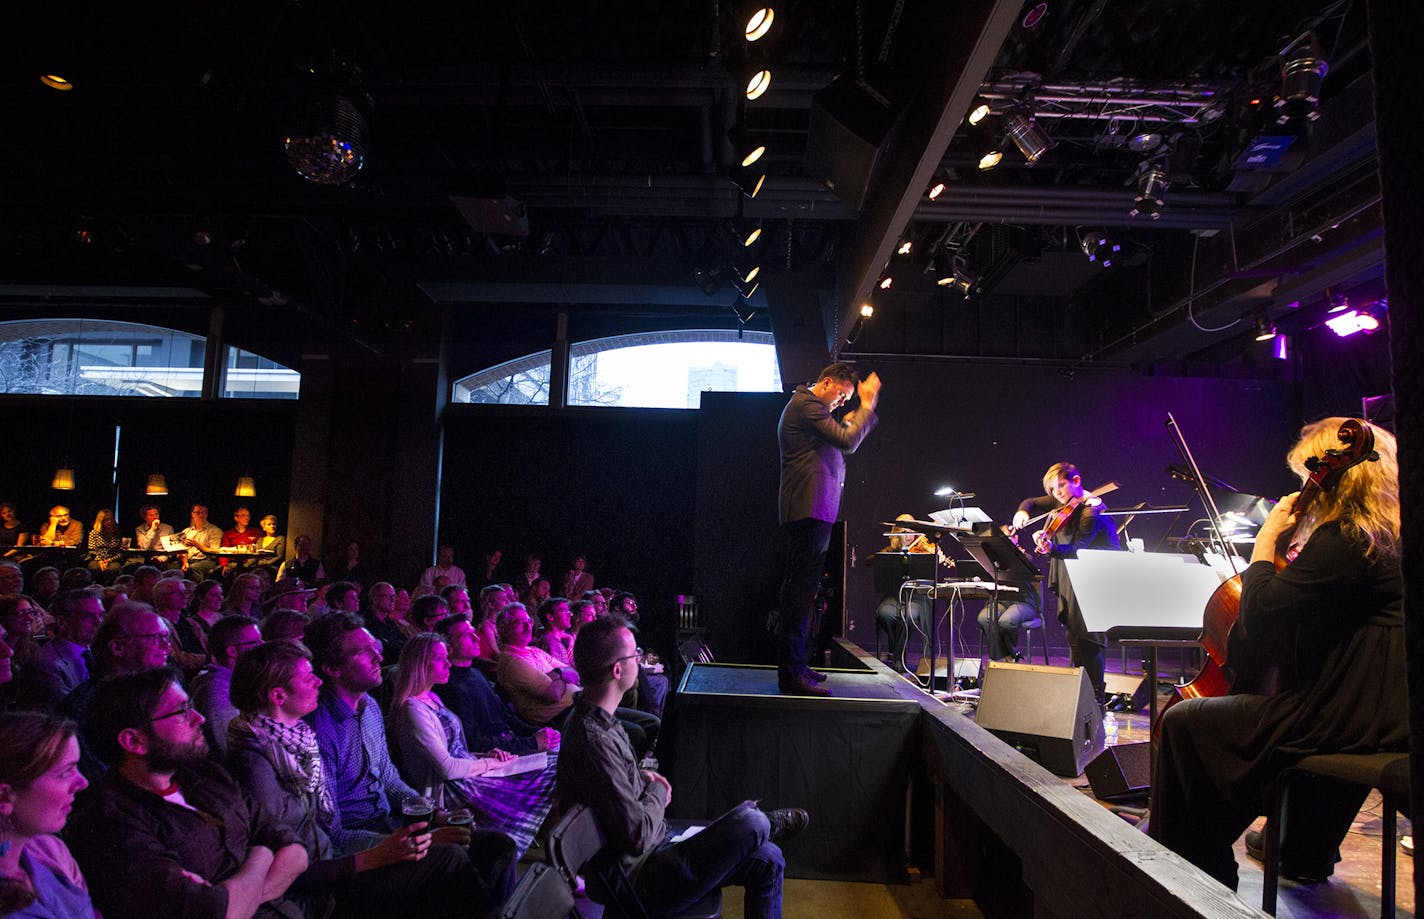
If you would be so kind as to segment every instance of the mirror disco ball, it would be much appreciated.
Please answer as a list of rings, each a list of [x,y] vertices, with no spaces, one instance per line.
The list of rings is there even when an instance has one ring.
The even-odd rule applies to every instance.
[[[366,118],[357,106],[348,99],[338,95],[327,95],[316,100],[308,106],[298,128],[286,136],[284,146],[287,159],[296,172],[306,179],[319,184],[337,186],[351,181],[363,168],[369,151],[370,135]]]

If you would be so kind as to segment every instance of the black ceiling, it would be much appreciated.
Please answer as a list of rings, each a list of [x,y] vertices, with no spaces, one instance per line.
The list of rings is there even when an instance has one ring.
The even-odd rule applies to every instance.
[[[0,296],[18,309],[33,301],[33,285],[78,284],[87,296],[133,284],[180,287],[344,328],[378,302],[399,312],[445,302],[561,302],[560,277],[596,278],[605,263],[637,307],[660,306],[679,314],[726,311],[733,218],[761,220],[766,271],[810,271],[833,302],[879,271],[862,255],[904,238],[917,244],[909,258],[891,261],[897,310],[932,314],[946,305],[927,272],[933,248],[951,244],[984,280],[983,301],[1011,311],[1032,298],[1075,304],[1084,358],[1155,361],[1207,354],[1227,335],[1205,335],[1181,315],[1184,296],[1209,327],[1258,309],[1285,313],[1280,287],[1297,303],[1376,280],[1378,225],[1364,9],[1350,0],[1242,3],[1237,0],[1053,0],[1030,27],[1036,1],[1017,8],[989,68],[952,87],[932,86],[949,53],[974,62],[973,41],[995,35],[991,10],[957,34],[941,0],[803,0],[778,4],[774,31],[754,50],[774,64],[772,91],[752,103],[742,99],[738,79],[750,59],[738,3],[727,0],[399,4],[257,0],[241,4],[44,5],[5,69],[0,167]],[[854,112],[838,112],[851,133],[870,134],[878,174],[907,173],[928,154],[940,163],[949,187],[935,202],[920,197],[907,224],[868,221],[887,183],[870,182],[872,200],[858,208],[853,189],[828,190],[816,165],[828,153],[811,122],[831,109],[816,97],[837,77],[882,103],[896,125],[927,113],[959,124],[940,149],[896,149]],[[348,98],[369,121],[369,158],[354,182],[327,188],[297,176],[281,146],[313,99],[332,92]],[[1273,170],[1239,168],[1241,151],[1273,126],[1283,48],[1311,29],[1330,68],[1321,97],[1321,118]],[[753,200],[732,184],[730,130],[739,125],[767,139],[767,185]],[[1032,168],[1004,137],[1007,108],[1030,110],[1057,144]],[[1128,216],[1144,159],[1160,162],[1171,178],[1160,221]],[[1102,229],[1125,250],[1107,272],[1080,255],[1083,234]],[[954,108],[982,87],[997,113],[973,127]],[[975,164],[989,145],[1005,149],[1000,167],[982,173]],[[499,232],[500,198],[529,232]],[[76,88],[61,93],[40,84],[40,73],[63,74]],[[916,350],[884,333],[880,350]]]

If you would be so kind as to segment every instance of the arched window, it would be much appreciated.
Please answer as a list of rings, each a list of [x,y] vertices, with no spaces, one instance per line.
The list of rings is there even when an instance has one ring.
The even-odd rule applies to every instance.
[[[776,392],[782,390],[772,334],[761,332],[717,330],[679,330],[623,335],[577,343],[571,346],[567,404],[574,406],[605,406],[697,409],[703,391]],[[552,351],[545,350],[494,366],[455,382],[454,402],[513,404],[548,404]]]
[[[0,394],[116,396],[199,397],[203,390],[203,367],[207,341],[202,336],[144,324],[104,320],[57,318],[0,322]],[[222,396],[237,398],[294,399],[299,395],[300,373],[235,346],[226,347]]]

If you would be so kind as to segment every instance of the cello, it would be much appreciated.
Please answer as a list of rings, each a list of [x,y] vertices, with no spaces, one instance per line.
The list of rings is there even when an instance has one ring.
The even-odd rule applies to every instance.
[[[1246,646],[1241,629],[1236,628],[1240,610],[1242,575],[1238,574],[1220,584],[1209,599],[1203,614],[1203,629],[1199,639],[1207,658],[1196,678],[1175,688],[1161,712],[1183,699],[1224,696],[1233,691],[1266,694],[1274,692],[1276,669],[1272,663],[1253,657]],[[1324,457],[1310,457],[1305,463],[1308,475],[1292,508],[1298,523],[1319,495],[1333,491],[1346,471],[1362,462],[1379,460],[1374,448],[1374,432],[1366,422],[1348,418],[1336,433],[1342,447],[1326,451]],[[1274,549],[1276,570],[1284,569],[1294,555],[1290,550],[1296,526],[1282,534]],[[1161,717],[1151,730],[1155,741]]]

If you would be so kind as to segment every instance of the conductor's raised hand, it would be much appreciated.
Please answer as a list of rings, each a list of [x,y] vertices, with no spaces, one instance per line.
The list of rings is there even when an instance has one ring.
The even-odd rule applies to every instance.
[[[862,405],[873,410],[877,406],[881,385],[881,381],[877,373],[873,372],[857,384],[857,393]]]

